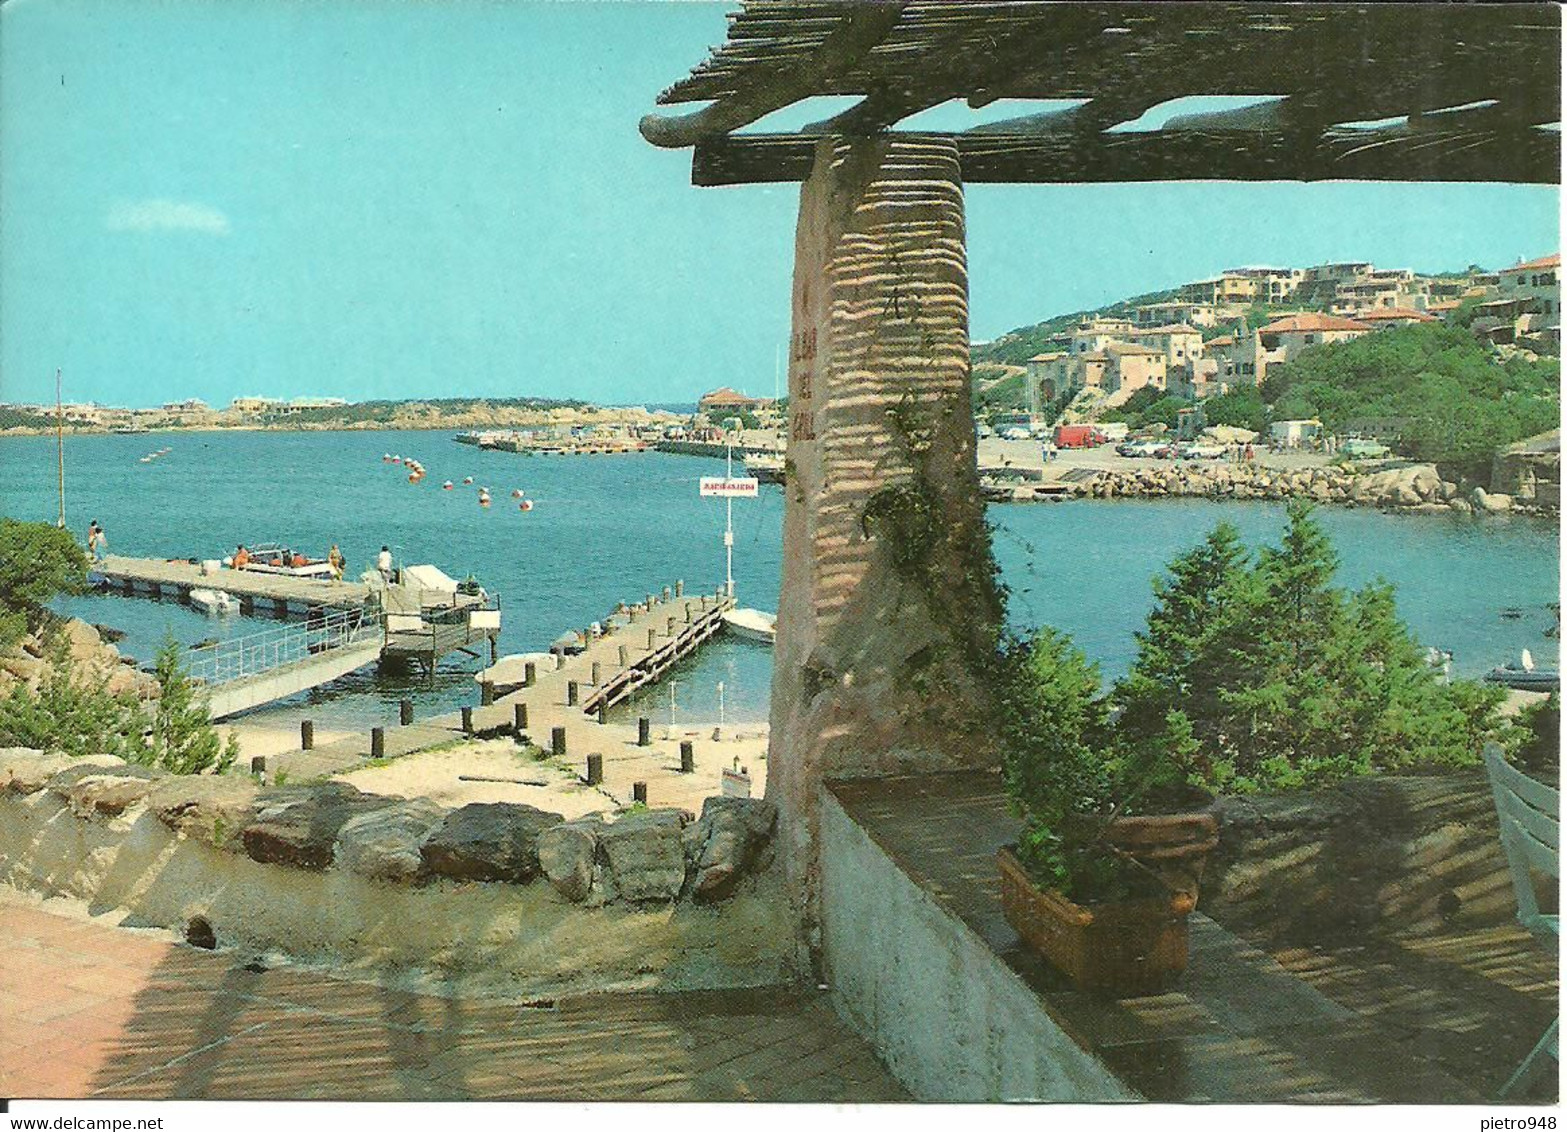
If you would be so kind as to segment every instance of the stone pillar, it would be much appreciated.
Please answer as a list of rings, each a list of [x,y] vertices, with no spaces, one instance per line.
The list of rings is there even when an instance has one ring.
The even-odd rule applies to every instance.
[[[773,679],[767,797],[780,805],[786,864],[808,942],[814,949],[817,801],[823,778],[870,777],[995,765],[987,742],[985,666],[993,655],[1001,616],[975,462],[971,395],[963,193],[955,145],[937,138],[883,138],[819,142],[812,174],[803,186],[797,232],[789,379],[790,410],[782,582]]]

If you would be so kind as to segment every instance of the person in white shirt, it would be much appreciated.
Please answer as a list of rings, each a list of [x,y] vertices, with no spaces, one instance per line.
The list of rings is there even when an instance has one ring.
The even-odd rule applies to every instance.
[[[383,545],[377,557],[377,569],[388,583],[392,580],[393,569],[392,562],[392,556],[388,546]]]

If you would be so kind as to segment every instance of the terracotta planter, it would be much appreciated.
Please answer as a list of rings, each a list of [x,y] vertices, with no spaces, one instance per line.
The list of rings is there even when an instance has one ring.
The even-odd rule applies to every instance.
[[[1183,813],[1115,818],[1109,822],[1104,841],[1151,868],[1172,892],[1189,896],[1195,906],[1200,880],[1208,858],[1218,843],[1218,822],[1216,804],[1210,803],[1206,808]]]
[[[1122,997],[1156,993],[1169,987],[1186,968],[1188,952],[1187,916],[1196,904],[1192,896],[1177,892],[1167,898],[1082,907],[1054,891],[1036,889],[1010,847],[998,851],[1003,910],[1009,925],[1053,966],[1068,976],[1078,988]]]

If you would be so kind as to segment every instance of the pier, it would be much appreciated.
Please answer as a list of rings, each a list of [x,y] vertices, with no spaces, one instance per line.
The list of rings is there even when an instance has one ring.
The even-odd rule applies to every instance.
[[[583,766],[585,782],[588,755],[599,757],[599,779],[590,783],[618,803],[630,804],[636,783],[681,776],[677,743],[653,740],[650,727],[599,723],[598,713],[664,676],[673,665],[694,653],[723,628],[723,613],[735,605],[725,593],[686,595],[680,585],[644,600],[612,620],[605,633],[574,654],[554,653],[546,660],[505,660],[480,673],[479,704],[460,711],[398,726],[381,728],[330,744],[268,758],[268,769],[296,779],[336,774],[356,768],[371,758],[397,758],[471,737],[514,735]]]
[[[270,613],[279,617],[307,618],[312,609],[359,609],[373,600],[373,590],[363,583],[303,578],[267,572],[221,568],[205,574],[198,563],[186,560],[165,560],[110,556],[92,567],[92,572],[102,576],[108,589],[126,595],[188,602],[191,589],[203,588],[229,593],[239,600],[242,614]]]

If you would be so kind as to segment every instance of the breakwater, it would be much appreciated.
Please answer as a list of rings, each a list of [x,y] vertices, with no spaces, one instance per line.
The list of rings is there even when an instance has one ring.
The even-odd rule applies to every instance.
[[[1434,465],[1409,464],[1371,469],[1347,465],[1286,469],[1255,464],[1181,462],[1133,468],[1078,468],[1050,481],[1011,482],[993,479],[986,483],[986,497],[995,502],[1028,502],[1083,498],[1191,498],[1278,501],[1302,499],[1321,504],[1338,504],[1430,514],[1519,513],[1556,515],[1555,498],[1529,498],[1488,491],[1477,485],[1445,479]]]

